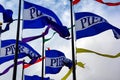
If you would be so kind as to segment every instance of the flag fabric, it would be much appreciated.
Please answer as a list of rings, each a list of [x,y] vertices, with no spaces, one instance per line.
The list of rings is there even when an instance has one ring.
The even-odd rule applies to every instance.
[[[13,20],[12,15],[13,15],[13,11],[9,9],[4,9],[4,8],[1,4],[0,7],[0,13],[4,14],[3,15],[3,22],[6,23],[14,21]]]
[[[113,26],[106,21],[108,20],[106,20],[102,17],[96,14],[88,12],[78,12],[80,13],[75,13],[75,23],[76,35],[76,39],[87,37],[93,36],[105,31],[111,29],[113,32],[115,38],[118,39],[120,38],[120,29],[116,27]]]
[[[111,2],[105,2],[102,0],[96,0],[97,2],[110,6],[119,6],[120,4],[120,2],[113,3]]]
[[[52,21],[49,21],[48,27],[52,29],[57,32],[60,36],[61,37],[67,39],[71,39],[69,38],[70,34],[67,27],[65,26],[59,25],[56,23]]]
[[[62,26],[62,27],[53,22],[51,22],[46,29],[45,32],[40,35],[36,36],[29,37],[25,38],[22,39],[23,42],[28,42],[39,38],[44,36],[48,34],[50,28],[51,28],[58,33],[59,33],[59,36],[65,39],[69,40],[70,38],[69,39],[70,34],[66,26]]]
[[[4,8],[1,4],[0,7],[0,13],[4,14],[3,15],[3,22],[6,23],[7,23],[5,29],[0,32],[2,33],[9,30],[10,23],[11,24],[13,21],[12,14],[13,16],[13,11],[9,9],[4,9]]]
[[[4,21],[2,22],[6,23],[10,22],[9,23],[13,22],[13,17],[12,19],[13,11],[9,9],[6,9],[3,13],[3,19]]]
[[[31,63],[31,60],[29,63],[25,63],[23,68],[25,69],[39,62],[40,62],[46,58],[44,57],[42,58],[40,58],[35,61]]]
[[[16,41],[17,40],[10,39],[12,40],[4,40],[0,43],[2,43],[1,48],[2,46],[1,50],[0,59],[0,64],[1,64],[10,60],[14,59],[15,49],[16,43],[15,45]],[[18,47],[19,51],[18,58],[22,58],[27,56],[31,59],[38,58],[42,56],[30,46],[27,44],[20,41],[19,42],[19,47],[18,45],[19,49]]]
[[[89,54],[88,53],[94,54],[105,57],[110,58],[116,58],[120,57],[120,52],[114,55],[110,55],[108,52],[108,54],[96,52],[94,51],[82,48],[76,48],[76,53],[79,54],[80,53],[81,54],[82,53],[87,54],[85,53]]]
[[[71,69],[71,68],[73,65],[71,60],[67,58],[66,57],[63,61],[63,64],[70,69]]]
[[[0,13],[5,11],[4,10],[4,9],[2,5],[0,3]]]
[[[63,52],[61,52],[57,50],[46,50],[46,54],[45,52],[46,56],[45,63],[45,73],[48,74],[54,74],[59,73],[62,68],[64,65],[68,67],[70,69],[72,66],[72,61],[71,60],[66,58]]]
[[[48,26],[44,32],[42,32],[44,33],[37,36],[34,36],[25,38],[24,37],[22,41],[25,42],[26,42],[39,38],[48,34],[50,28],[57,32],[60,36],[61,37],[66,39],[70,39],[68,38],[70,35],[70,34],[66,26],[63,26],[63,25],[59,19],[56,15],[55,13],[48,9],[31,3],[25,1],[24,4],[24,16],[23,29],[29,29],[44,28],[46,26]]]
[[[43,79],[42,78],[37,75],[29,76],[30,75],[25,75],[24,80],[41,80]],[[48,77],[46,78],[45,78],[42,80],[50,80],[50,78]]]
[[[80,0],[73,0],[72,4],[74,5],[78,3]]]
[[[51,20],[55,22],[59,25],[62,25],[61,21],[59,19],[56,15],[55,13],[54,13],[50,10],[41,6],[36,5],[32,3],[25,1],[24,2],[24,15],[23,13],[24,18],[23,16],[24,20],[23,29],[29,28],[27,29],[33,28],[31,29],[37,28],[41,28],[46,27],[44,26],[48,24],[48,22],[46,21]]]
[[[1,33],[5,32],[9,30],[9,27],[12,22],[8,23],[7,22],[5,29],[3,30],[2,28]]]

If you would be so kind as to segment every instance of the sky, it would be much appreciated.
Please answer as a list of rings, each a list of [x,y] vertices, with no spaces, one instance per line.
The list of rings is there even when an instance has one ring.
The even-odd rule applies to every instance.
[[[120,58],[108,58],[92,54],[86,53],[88,54],[76,54],[76,58],[78,62],[81,62],[85,64],[85,68],[82,68],[78,66],[76,66],[76,76],[77,80],[120,80],[120,75],[119,77],[120,71]],[[109,54],[114,55],[120,52],[120,41],[119,39],[115,39],[113,34],[111,30],[108,30],[106,31],[94,36],[80,39],[75,42],[75,47],[79,48],[83,48],[95,51],[101,53],[105,54]],[[91,12],[99,15],[106,19],[110,24],[118,28],[120,28],[120,22],[119,24],[120,19],[120,15],[119,17],[120,11],[120,6],[108,6],[99,3],[94,0],[81,0],[78,4],[73,6],[74,13],[75,12]],[[25,0],[36,4],[47,8],[53,11],[59,18],[63,24],[64,25],[68,27],[70,27],[70,9],[69,0],[51,0],[53,1],[47,0]],[[51,48],[49,49],[54,49],[62,51],[66,56],[68,58],[72,59],[71,47],[71,40],[66,40],[62,38],[57,34],[51,39],[51,40],[45,43],[45,48],[46,50],[49,46]],[[13,18],[16,19],[17,19],[18,9],[18,0],[0,0],[0,4],[2,4],[6,9],[10,9],[13,10]],[[11,39],[15,39],[16,37],[16,33],[17,21],[14,21],[10,26],[10,30],[0,35],[2,40]],[[41,63],[38,63],[25,70],[24,74],[29,75],[37,75],[41,76]],[[63,67],[61,71],[57,74],[53,75],[49,74],[45,74],[45,77],[49,77],[52,79],[57,80],[61,80],[64,76],[69,70],[67,67]],[[41,45],[42,47],[41,39],[38,39],[27,43],[30,45],[37,51],[41,54]],[[40,34],[41,30],[35,30],[37,31],[32,30],[28,30],[26,34],[26,31],[20,33],[20,37],[32,35],[36,35]],[[7,74],[0,76],[0,80],[12,80],[12,75],[13,69],[10,69],[10,70]],[[13,64],[13,60],[10,61],[3,64],[0,64],[0,72],[10,65],[12,62]],[[18,67],[17,76],[17,80],[20,80],[21,78],[21,70],[22,65],[19,65]],[[120,2],[120,0],[103,0],[106,2]],[[45,37],[47,38],[51,36],[54,31],[51,30],[47,36]],[[72,74],[70,74],[70,76],[66,79],[68,80],[72,80]],[[28,57],[27,56],[24,60],[29,61]],[[0,21],[2,21],[2,20],[1,16],[2,16],[0,13]],[[3,24],[3,29],[5,25],[6,24]],[[21,28],[22,26],[22,21],[21,23]],[[23,59],[18,59],[21,60]]]

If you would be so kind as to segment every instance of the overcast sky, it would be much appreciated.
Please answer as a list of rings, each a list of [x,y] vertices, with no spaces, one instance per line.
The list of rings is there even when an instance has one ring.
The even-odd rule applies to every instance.
[[[78,62],[82,62],[85,63],[85,67],[84,69],[77,66],[76,65],[77,80],[120,80],[120,75],[119,77],[120,71],[120,58],[112,58],[114,59],[102,57],[94,54],[88,54],[90,53],[86,54],[77,54],[76,57]],[[113,34],[111,30],[107,30],[109,31],[102,32],[101,34],[94,36],[86,38],[83,38],[76,41],[76,47],[81,48],[83,48],[95,51],[101,53],[109,54],[114,55],[120,52],[120,41],[119,39],[115,39]],[[108,22],[116,27],[120,28],[120,6],[115,6],[113,7],[104,5],[99,3],[94,0],[81,0],[78,4],[73,7],[74,12],[91,12],[99,15],[105,18]],[[70,9],[69,0],[25,0],[36,4],[37,4],[50,9],[57,15],[63,24],[69,27],[70,27]],[[45,50],[48,46],[49,48],[59,50],[65,53],[66,57],[71,59],[71,40],[66,40],[58,36],[60,35],[56,34],[50,41],[45,43]],[[18,10],[18,0],[0,0],[0,4],[2,4],[6,9],[10,9],[13,10],[13,18],[15,19],[17,18]],[[10,27],[10,31],[3,33],[1,38],[2,40],[11,39],[15,38],[16,32],[17,21],[16,21],[12,23]],[[25,74],[28,75],[37,75],[41,76],[41,63],[38,63],[34,65],[27,69],[25,69]],[[51,75],[46,74],[46,75],[44,76],[49,77],[52,79],[59,80],[70,70],[66,67],[63,67],[59,74]],[[41,54],[41,39],[37,39],[28,43],[30,45],[37,51]],[[12,73],[13,69],[11,69],[8,73],[2,76],[0,76],[0,80],[12,80]],[[10,63],[13,63],[13,61],[10,61],[1,65],[0,66],[0,72],[10,65]],[[21,78],[21,69],[22,65],[19,65],[18,67],[17,80],[20,80]],[[35,34],[36,35],[40,34],[40,30],[38,30],[33,32],[29,31],[28,34],[34,35]],[[120,2],[120,0],[104,0],[102,1],[115,2]],[[53,32],[52,29],[51,31],[46,38],[51,36]],[[68,78],[67,80],[72,80],[72,73]],[[2,20],[1,16],[2,16],[0,13],[0,21]],[[6,24],[3,24],[3,28],[4,26]],[[26,58],[24,59],[28,60],[28,58]],[[35,33],[33,34],[32,34],[30,33]]]

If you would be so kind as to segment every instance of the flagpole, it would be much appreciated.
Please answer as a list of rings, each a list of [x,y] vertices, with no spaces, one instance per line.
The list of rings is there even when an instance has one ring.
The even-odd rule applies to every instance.
[[[24,66],[25,60],[23,60],[22,72],[22,80],[24,80]]]
[[[73,15],[72,4],[73,0],[70,0],[70,9],[71,21],[71,38],[72,36],[71,40],[72,50],[72,56],[73,68],[73,80],[76,80],[76,68],[75,55],[75,50],[74,41],[74,37],[73,24]]]
[[[42,39],[42,59],[44,56],[44,40],[45,36],[43,36]],[[44,80],[44,58],[42,61],[42,76],[41,74],[42,80]]]
[[[20,22],[21,10],[21,0],[19,0],[19,4],[18,15],[18,21],[17,28],[16,41],[16,46],[15,51],[14,62],[13,75],[13,79],[11,80],[16,80],[17,70],[17,65],[18,53],[19,49],[18,48],[19,37],[20,29]]]
[[[0,57],[1,55],[1,39],[2,27],[2,22],[0,22]]]

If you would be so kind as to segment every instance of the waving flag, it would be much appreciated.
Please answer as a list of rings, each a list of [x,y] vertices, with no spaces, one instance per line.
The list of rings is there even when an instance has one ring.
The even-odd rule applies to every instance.
[[[36,75],[31,76],[25,75],[25,76],[24,80],[41,80],[42,78]],[[51,79],[48,77],[46,78],[43,79],[43,80],[49,80]]]
[[[0,59],[0,64],[1,64],[10,60],[14,59],[15,49],[15,47],[16,43],[15,45],[16,41],[14,40],[5,40],[1,42],[2,44]],[[22,58],[27,56],[32,59],[37,58],[41,57],[39,56],[41,55],[37,52],[31,47],[27,44],[20,41],[19,42],[19,51],[18,58]]]
[[[120,4],[120,2],[113,3],[111,2],[105,2],[102,0],[96,0],[97,2],[108,5],[109,6],[119,6]]]
[[[46,59],[45,66],[45,73],[48,74],[55,74],[59,72],[60,72],[60,71],[64,65],[68,67],[70,69],[72,66],[72,61],[71,60],[66,58],[64,54],[64,53],[61,52],[56,50],[47,50],[45,54],[46,54],[46,58],[45,61]]]
[[[80,0],[73,0],[72,4],[74,5],[78,3]]]
[[[115,37],[115,38],[119,39],[120,37],[120,29],[115,27],[110,24],[103,18],[93,13],[85,12],[78,12],[80,13],[75,13],[75,23],[76,35],[76,39],[87,37],[93,36],[98,34],[104,31],[111,29],[112,30]]]
[[[9,9],[6,9],[3,13],[3,17],[4,23],[8,23],[9,21],[9,23],[13,21],[12,14],[13,16],[13,11]]]
[[[0,13],[4,14],[3,15],[3,22],[6,23],[7,23],[5,29],[0,32],[2,33],[6,31],[9,30],[9,26],[13,21],[12,14],[13,16],[13,11],[9,9],[4,9],[4,8],[1,4],[0,6]]]
[[[48,34],[50,28],[51,28],[58,33],[59,33],[60,36],[65,39],[69,40],[70,38],[69,39],[70,34],[67,28],[68,27],[62,26],[62,27],[53,22],[51,22],[46,29],[45,32],[40,35],[36,36],[29,37],[25,38],[22,39],[23,42],[28,42],[39,38],[44,36]]]
[[[47,32],[48,34],[50,28],[57,32],[62,38],[69,39],[68,36],[69,38],[70,34],[66,26],[63,26],[61,22],[54,12],[53,12],[50,10],[46,8],[33,4],[25,1],[24,4],[24,20],[23,29],[29,29],[44,28],[46,26],[48,26],[44,32],[44,33],[37,36],[27,37],[28,38],[23,38],[23,42],[27,42],[41,37],[47,35]]]
[[[24,15],[23,19],[24,17],[24,23],[23,27],[24,29],[28,28],[28,29],[32,28],[32,29],[37,28],[41,28],[46,27],[44,26],[48,24],[48,22],[46,21],[51,20],[55,22],[59,25],[62,25],[61,21],[59,19],[56,15],[57,14],[55,14],[50,10],[41,6],[36,5],[28,2],[26,1],[24,1],[24,12],[23,17]]]
[[[4,9],[2,5],[0,3],[0,13],[5,11],[4,10]]]

